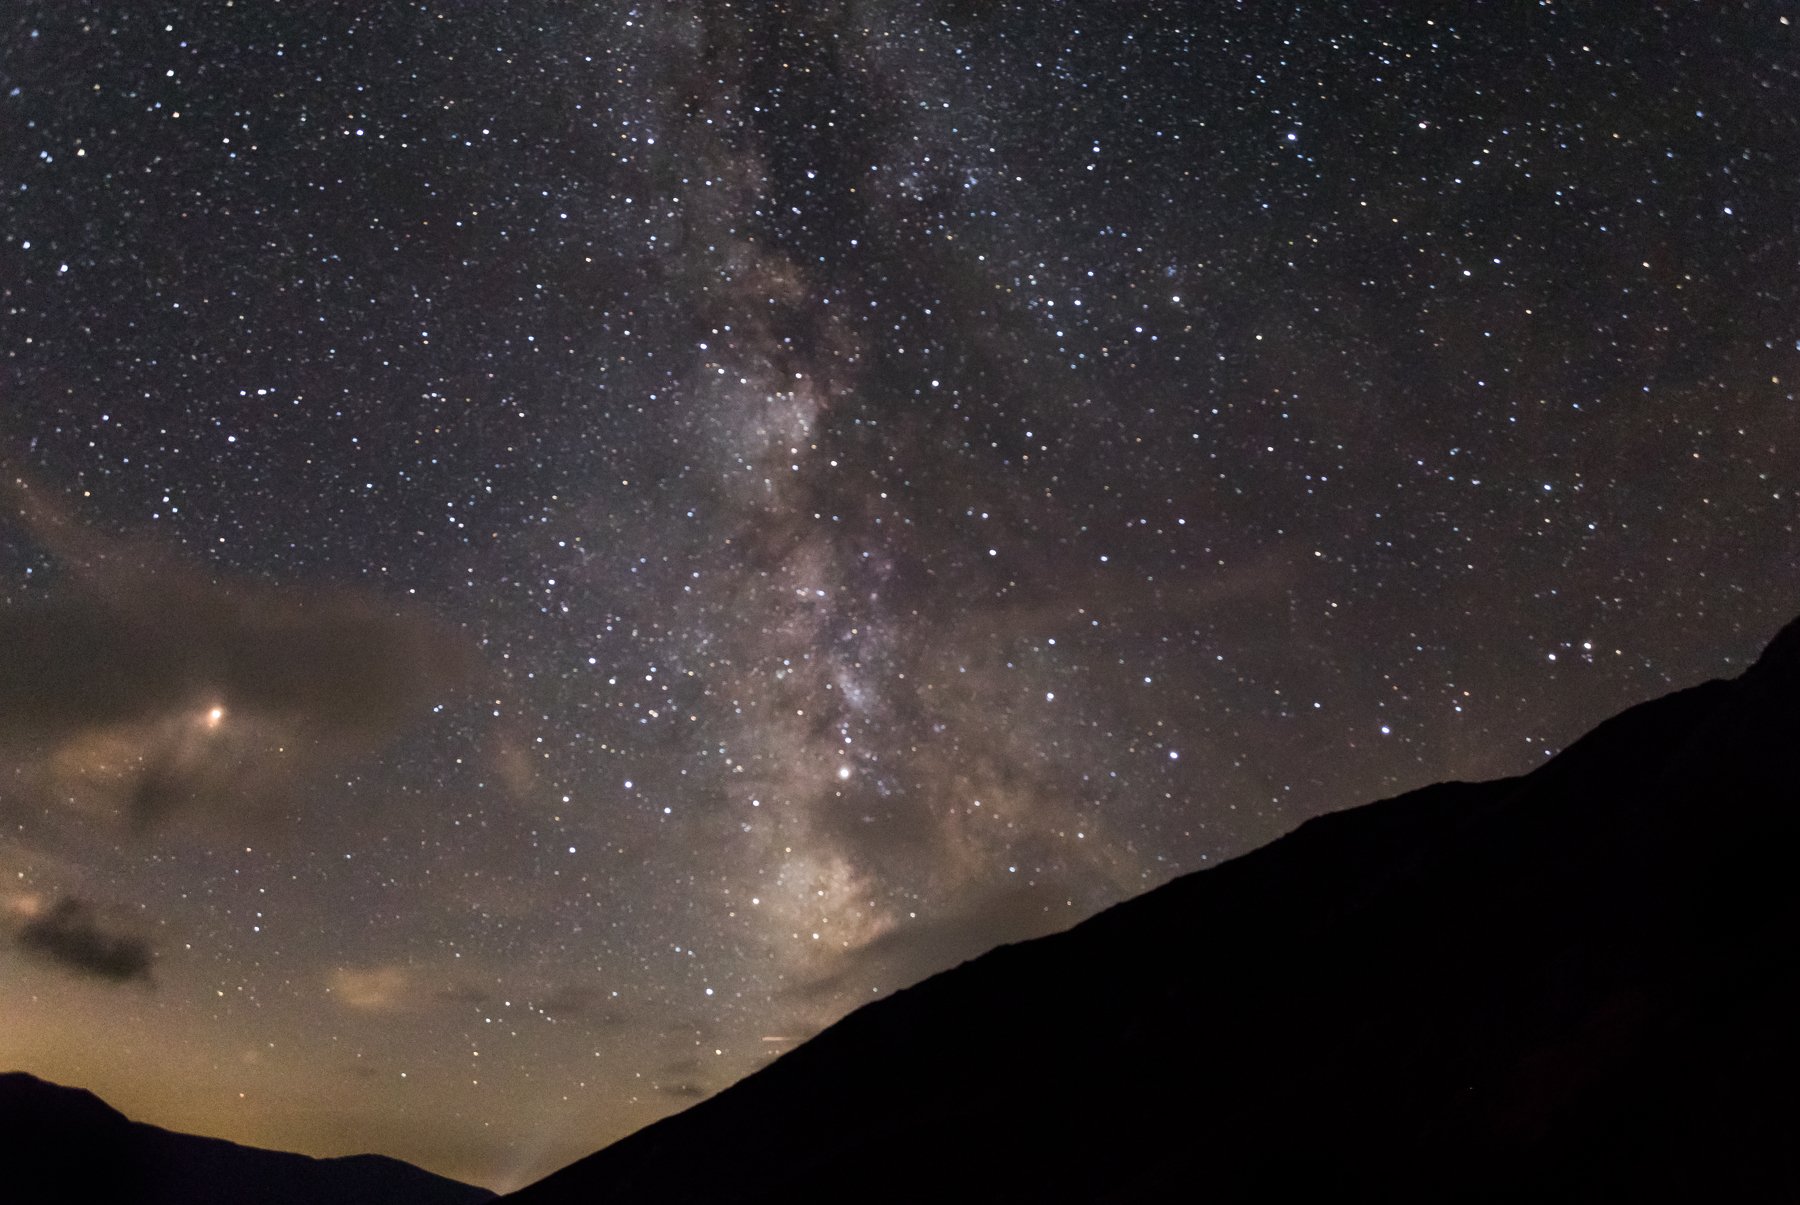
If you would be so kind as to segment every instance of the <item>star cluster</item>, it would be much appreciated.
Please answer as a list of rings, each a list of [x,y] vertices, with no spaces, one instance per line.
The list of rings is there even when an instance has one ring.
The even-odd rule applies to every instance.
[[[1799,598],[1800,80],[1792,15],[1764,2],[1650,5],[1627,16],[1576,2],[1488,8],[960,2],[339,5],[222,0],[20,3],[0,33],[0,1001],[0,1062],[93,1088],[144,1120],[322,1154],[373,1147],[500,1188],[521,1183],[745,1075],[863,1001],[1264,842],[1311,815],[1440,779],[1521,772],[1618,707],[1744,664]]]

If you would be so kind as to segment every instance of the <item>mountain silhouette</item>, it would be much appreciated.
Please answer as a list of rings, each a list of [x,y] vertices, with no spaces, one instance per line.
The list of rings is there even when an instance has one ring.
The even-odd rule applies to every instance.
[[[88,1091],[56,1085],[22,1072],[0,1073],[0,1200],[12,1205],[394,1205],[470,1205],[495,1199],[491,1191],[444,1178],[395,1159],[372,1155],[319,1159],[175,1132],[131,1121]]]
[[[1793,623],[1743,676],[1685,689],[1617,715],[1529,774],[1491,782],[1442,784],[1312,820],[1273,844],[1130,900],[1062,934],[1003,948],[861,1009],[746,1080],[513,1194],[519,1205],[604,1202],[921,1201],[1453,1201],[1800,1200],[1800,1043],[1800,874],[1800,621]]]

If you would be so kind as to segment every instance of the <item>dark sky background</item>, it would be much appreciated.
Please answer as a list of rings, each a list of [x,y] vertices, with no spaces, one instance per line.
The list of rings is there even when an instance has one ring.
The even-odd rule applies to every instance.
[[[1800,10],[1788,3],[996,3],[913,0],[382,4],[16,0],[0,30],[0,1064],[93,1088],[142,1120],[319,1154],[374,1149],[510,1188],[737,1080],[857,1005],[1001,942],[1063,928],[1098,908],[1271,839],[1311,815],[1442,779],[1523,772],[1620,706],[1741,667],[1800,605]]]

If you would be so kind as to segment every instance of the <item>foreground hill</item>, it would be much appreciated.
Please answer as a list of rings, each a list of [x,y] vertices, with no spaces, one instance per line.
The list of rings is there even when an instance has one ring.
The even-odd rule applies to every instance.
[[[227,1141],[178,1133],[131,1121],[92,1094],[15,1072],[0,1074],[0,1200],[12,1205],[386,1205],[473,1205],[495,1198],[490,1191],[440,1177],[398,1160],[370,1155],[323,1159],[238,1145]]]
[[[679,1202],[1007,1200],[1054,1201],[1447,1201],[1800,1200],[1800,1042],[1800,874],[1800,621],[1739,679],[1706,683],[1623,712],[1529,775],[1481,784],[1449,783],[1314,820],[1274,844],[1121,905],[1063,934],[999,950],[857,1012],[749,1079],[514,1194],[520,1205],[630,1201]]]

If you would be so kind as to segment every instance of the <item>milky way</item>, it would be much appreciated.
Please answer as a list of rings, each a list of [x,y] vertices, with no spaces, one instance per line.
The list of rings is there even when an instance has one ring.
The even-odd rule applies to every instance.
[[[154,1122],[321,1154],[374,1148],[508,1188],[739,1079],[863,1001],[1264,842],[1311,815],[1436,780],[1523,771],[1620,706],[1744,665],[1799,601],[1800,93],[1792,18],[1770,4],[1461,8],[967,3],[358,5],[62,1],[16,5],[0,41],[0,576],[0,1063],[89,1087]]]

